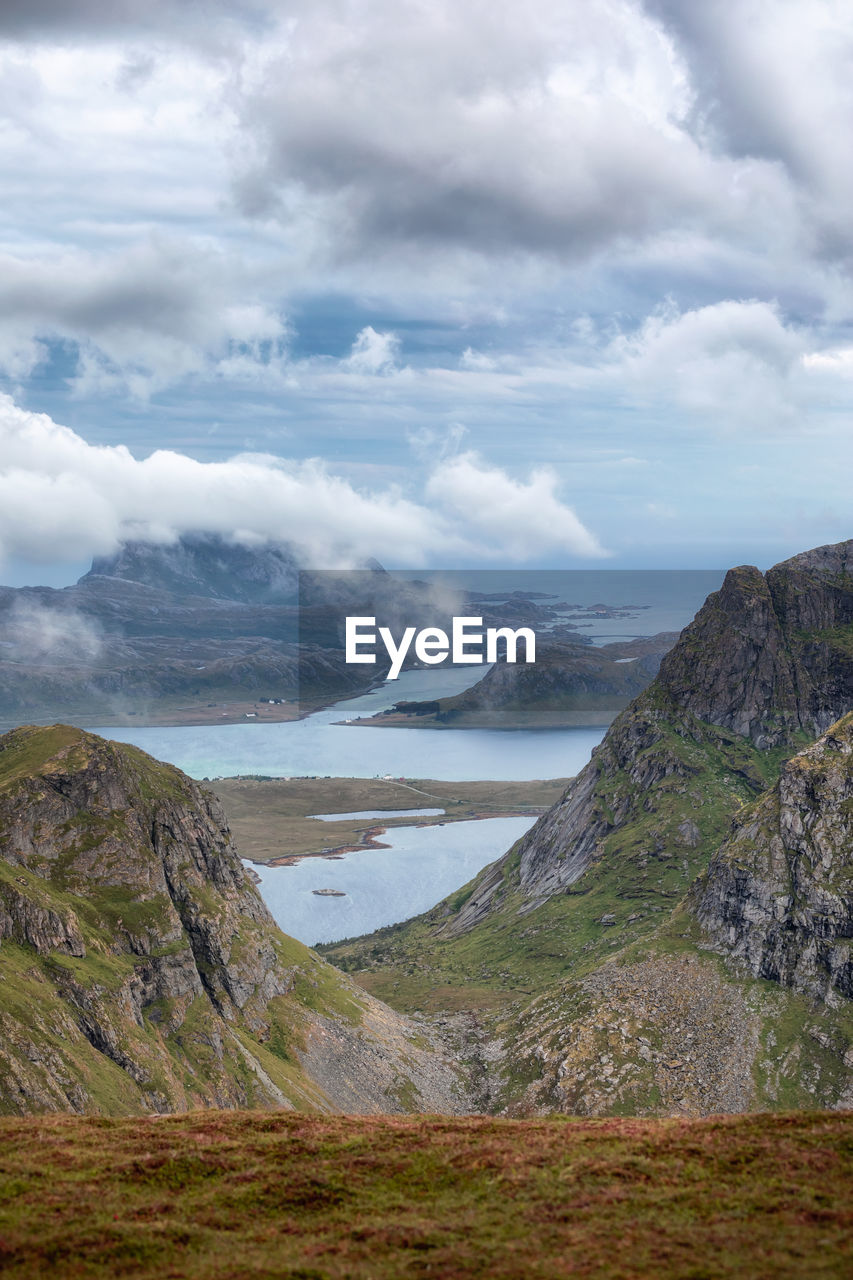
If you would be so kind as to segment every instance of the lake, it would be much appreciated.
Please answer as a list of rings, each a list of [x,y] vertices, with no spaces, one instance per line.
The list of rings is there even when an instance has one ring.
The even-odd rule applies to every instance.
[[[378,838],[392,847],[360,850],[337,858],[305,858],[293,866],[271,867],[247,863],[261,879],[260,890],[277,923],[285,932],[310,945],[362,934],[423,912],[461,886],[507,850],[533,823],[530,817],[511,817],[448,824],[444,826],[396,827]],[[316,889],[337,889],[347,896],[316,896]]]

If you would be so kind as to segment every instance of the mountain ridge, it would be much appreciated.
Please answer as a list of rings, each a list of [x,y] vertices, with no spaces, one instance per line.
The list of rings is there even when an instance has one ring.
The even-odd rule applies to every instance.
[[[456,1071],[423,1028],[375,1001],[305,947],[279,931],[240,862],[217,800],[174,767],[162,764],[138,749],[62,725],[44,729],[24,726],[0,739],[0,1112],[61,1109],[115,1113],[180,1111],[196,1106],[383,1111],[464,1109],[465,1090]]]

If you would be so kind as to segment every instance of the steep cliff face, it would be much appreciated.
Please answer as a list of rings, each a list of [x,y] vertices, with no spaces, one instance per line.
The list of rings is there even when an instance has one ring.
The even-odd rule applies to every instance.
[[[849,714],[814,744],[785,763],[776,786],[738,818],[734,831],[715,856],[693,895],[697,917],[719,949],[743,960],[753,976],[770,979],[822,1000],[853,997],[853,716]]]
[[[660,667],[659,682],[676,702],[699,718],[749,737],[758,748],[790,743],[798,729],[813,737],[826,729],[853,704],[853,540],[803,553],[774,567],[764,576],[751,566],[730,570],[720,591],[712,595]]]
[[[370,999],[313,953],[278,930],[238,859],[216,800],[184,775],[137,750],[64,726],[19,729],[0,739],[0,1110],[169,1111],[202,1105],[376,1110],[452,1110],[465,1103],[452,1069],[412,1023]]]
[[[702,839],[709,854],[738,803],[759,793],[772,777],[766,766],[827,727],[853,705],[853,541],[799,555],[763,575],[754,567],[733,568],[664,658],[655,682],[617,718],[590,762],[557,805],[541,819],[512,854],[513,881],[532,906],[571,886],[597,858],[608,853],[627,825],[649,829],[648,815],[657,815],[651,829],[658,848],[668,844],[673,851]],[[491,868],[447,929],[454,934],[470,928],[501,900],[502,886],[507,886],[508,857]]]

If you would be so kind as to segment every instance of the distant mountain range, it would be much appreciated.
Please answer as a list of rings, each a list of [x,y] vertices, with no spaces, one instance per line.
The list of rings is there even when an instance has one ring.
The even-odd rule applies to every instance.
[[[170,546],[128,542],[114,558],[98,559],[76,585],[65,588],[0,588],[0,726],[70,719],[82,724],[172,722],[220,714],[220,704],[237,708],[237,715],[259,699],[332,700],[365,689],[373,673],[345,666],[342,654],[320,643],[299,646],[297,587],[299,565],[289,548],[278,546],[243,547],[213,535],[187,536]]]

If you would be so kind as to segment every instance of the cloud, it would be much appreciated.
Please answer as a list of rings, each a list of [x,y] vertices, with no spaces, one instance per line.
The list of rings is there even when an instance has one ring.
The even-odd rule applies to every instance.
[[[712,0],[706,5],[653,0],[644,8],[632,0],[535,0],[523,7],[504,1],[399,6],[392,0],[359,0],[344,12],[337,0],[318,0],[299,22],[280,27],[266,54],[251,59],[230,99],[246,139],[235,168],[237,195],[244,211],[292,225],[295,209],[310,209],[317,241],[335,260],[404,272],[414,249],[460,274],[475,273],[471,260],[557,259],[570,266],[600,255],[638,255],[646,245],[675,237],[698,262],[711,244],[739,254],[754,273],[770,245],[787,267],[833,254],[828,218],[841,236],[853,193],[840,119],[853,124],[848,66],[853,32],[832,0],[804,7],[795,0]]]
[[[425,6],[401,6],[389,0],[362,0],[346,21],[338,4],[325,0],[289,29],[280,51],[249,80],[235,105],[251,143],[242,175],[247,207],[287,214],[295,197],[311,201],[319,220],[332,223],[337,253],[382,255],[396,244],[465,249],[479,254],[554,253],[574,261],[623,237],[643,237],[714,212],[733,177],[725,160],[706,154],[683,125],[690,99],[670,41],[627,0],[537,0],[523,8],[509,3],[460,5],[444,0]]]
[[[487,465],[472,451],[441,464],[432,475],[427,486],[427,495],[438,507],[464,521],[500,553],[502,549],[516,559],[528,559],[557,548],[569,550],[571,554],[586,557],[600,557],[606,554],[595,536],[586,529],[572,510],[557,498],[558,477],[550,468],[535,469],[526,483],[514,480],[501,470]]]
[[[853,347],[846,346],[819,352],[815,352],[805,355],[803,363],[807,369],[836,376],[848,380],[853,376]]]
[[[784,168],[800,200],[805,203],[814,243],[802,247],[833,258],[848,258],[853,247],[850,217],[853,207],[853,178],[844,157],[853,123],[853,83],[850,76],[853,36],[849,9],[833,0],[811,0],[807,6],[795,0],[707,0],[699,5],[688,0],[645,0],[648,11],[661,20],[685,58],[695,98],[692,114],[693,131],[733,157],[759,158]]]
[[[839,0],[530,0],[399,5],[391,0],[150,0],[11,0],[0,6],[0,149],[4,229],[0,242],[0,374],[19,402],[46,408],[93,440],[124,442],[139,459],[85,453],[58,472],[31,456],[4,490],[3,539],[35,556],[112,546],[135,524],[163,537],[232,500],[244,531],[303,528],[310,545],[339,547],[349,526],[371,554],[440,559],[481,555],[501,528],[476,528],[474,506],[442,504],[423,479],[468,449],[489,460],[447,475],[447,491],[481,493],[495,508],[520,488],[518,530],[548,491],[528,470],[550,466],[565,485],[550,496],[622,549],[644,539],[644,502],[680,497],[669,544],[679,552],[711,529],[746,540],[813,502],[846,511],[843,484],[850,455],[853,174],[846,153],[853,120],[853,20]],[[751,487],[732,488],[727,431],[738,431],[737,460],[760,464],[766,507]],[[247,449],[333,457],[335,466],[232,456]],[[561,517],[553,522],[566,554],[584,542]],[[184,453],[223,459],[221,472],[201,470]],[[173,491],[179,471],[188,493],[186,518]],[[521,547],[550,535],[537,525]],[[464,442],[447,428],[464,422]]]
[[[246,542],[272,540],[292,542],[314,566],[335,566],[374,555],[398,564],[418,564],[441,556],[527,559],[558,551],[578,557],[601,554],[596,540],[556,496],[554,476],[537,471],[525,485],[470,455],[438,466],[427,484],[426,497],[438,499],[434,508],[392,489],[363,493],[316,461],[293,463],[265,456],[244,456],[207,464],[165,449],[137,461],[125,447],[95,447],[45,415],[26,412],[4,396],[0,400],[0,555],[35,561],[56,559],[59,549],[69,561],[110,552],[128,538],[168,543],[184,532],[208,531]]]
[[[102,633],[92,620],[75,611],[47,608],[31,600],[16,598],[11,609],[4,615],[2,630],[3,639],[0,656],[4,660],[24,661],[28,663],[57,659],[71,663],[79,661],[91,662],[101,653],[104,644]]]
[[[106,34],[152,31],[162,35],[170,31],[200,36],[212,22],[255,23],[264,18],[269,6],[237,0],[206,0],[202,5],[188,0],[149,0],[142,6],[134,0],[46,0],[4,0],[0,10],[0,33],[13,37],[49,36],[53,37],[84,33],[96,37]]]
[[[400,348],[400,341],[396,334],[388,332],[378,332],[371,326],[366,326],[358,334],[352,348],[350,356],[342,363],[344,367],[357,373],[377,375],[391,372],[396,367]]]
[[[669,306],[649,317],[634,334],[614,340],[607,355],[615,363],[627,393],[677,405],[698,418],[710,419],[717,428],[739,427],[758,428],[776,427],[795,419],[801,404],[803,387],[800,381],[807,341],[801,333],[784,324],[777,307],[763,302],[730,300],[683,313]]]
[[[79,347],[78,393],[107,388],[145,393],[191,375],[257,375],[283,359],[288,330],[285,321],[261,300],[244,297],[248,286],[239,264],[218,251],[158,235],[123,252],[94,254],[81,251],[48,254],[39,260],[0,252],[0,367],[17,379],[26,375],[45,357],[49,338],[72,342]]]

